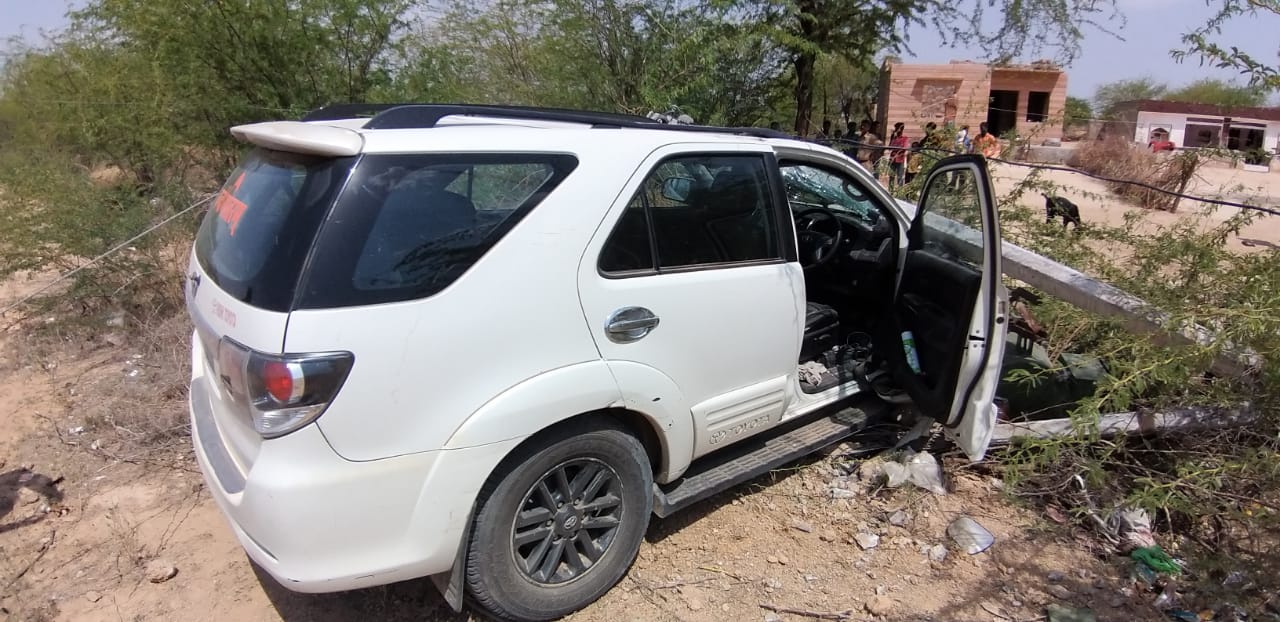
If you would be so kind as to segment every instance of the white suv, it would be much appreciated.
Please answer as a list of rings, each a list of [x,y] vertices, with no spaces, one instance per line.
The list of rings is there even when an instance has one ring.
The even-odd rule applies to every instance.
[[[513,107],[420,105],[321,108],[299,122],[268,122],[232,128],[233,135],[255,147],[227,182],[203,222],[190,261],[187,303],[195,325],[190,398],[195,449],[211,493],[251,558],[284,586],[302,592],[331,592],[431,575],[455,609],[466,598],[495,617],[532,620],[560,617],[599,598],[620,579],[634,559],[649,522],[847,436],[890,410],[876,393],[908,397],[925,421],[936,419],[974,460],[983,456],[995,418],[993,399],[1004,341],[1005,292],[1000,279],[1000,236],[985,162],[969,155],[943,160],[927,180],[920,208],[895,201],[856,163],[836,151],[766,130],[666,125],[641,117]]]

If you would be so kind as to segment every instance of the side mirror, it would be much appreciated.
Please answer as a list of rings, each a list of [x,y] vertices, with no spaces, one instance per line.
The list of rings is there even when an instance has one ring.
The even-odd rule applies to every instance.
[[[683,203],[687,200],[693,186],[693,179],[682,177],[672,177],[666,179],[663,184],[662,191],[662,196],[669,200]]]

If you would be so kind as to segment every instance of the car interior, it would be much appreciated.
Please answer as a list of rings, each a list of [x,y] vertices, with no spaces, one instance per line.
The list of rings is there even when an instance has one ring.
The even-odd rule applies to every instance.
[[[895,271],[895,221],[883,205],[851,178],[802,162],[781,162],[782,177],[796,229],[799,257],[804,270],[807,293],[805,327],[799,362],[802,391],[816,393],[859,378],[874,353],[875,334],[882,331],[882,318],[891,313]]]
[[[924,414],[946,420],[955,394],[955,383],[966,350],[971,312],[982,290],[981,262],[961,256],[966,252],[926,229],[913,230],[901,284],[896,286],[896,222],[877,198],[854,179],[804,163],[781,162],[782,175],[796,227],[800,260],[805,269],[807,297],[806,322],[800,360],[801,389],[813,394],[856,379],[889,400],[907,396]],[[922,200],[925,209],[954,218],[962,214],[972,227],[978,212],[969,184],[936,184]],[[911,333],[916,365],[908,361],[903,336]]]

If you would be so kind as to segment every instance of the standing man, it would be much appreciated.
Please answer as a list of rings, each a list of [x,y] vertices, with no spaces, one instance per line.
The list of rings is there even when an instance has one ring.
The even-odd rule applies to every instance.
[[[889,187],[891,190],[906,183],[905,179],[906,165],[909,154],[910,141],[905,134],[905,123],[897,122],[894,126],[889,145],[892,150],[890,154],[891,170]]]
[[[883,142],[875,132],[874,122],[866,120],[861,123],[862,130],[858,152],[858,160],[869,172],[878,177],[876,166],[881,154]]]

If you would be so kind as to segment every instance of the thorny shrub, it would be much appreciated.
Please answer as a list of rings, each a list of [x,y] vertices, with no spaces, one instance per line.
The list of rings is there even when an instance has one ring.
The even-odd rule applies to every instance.
[[[1159,155],[1118,137],[1112,137],[1101,140],[1083,142],[1068,161],[1071,166],[1087,172],[1115,179],[1132,181],[1175,193],[1181,193],[1185,191],[1203,160],[1202,156],[1196,151],[1186,151],[1171,155]],[[1159,192],[1132,183],[1108,182],[1108,188],[1119,197],[1146,208],[1173,212],[1177,210],[1180,200],[1175,196]]]
[[[1167,537],[1161,542],[1187,560],[1205,605],[1230,601],[1261,612],[1262,602],[1280,586],[1280,434],[1280,370],[1275,359],[1280,343],[1280,251],[1239,254],[1227,246],[1243,227],[1264,215],[1232,209],[1230,214],[1197,212],[1161,228],[1143,221],[1141,210],[1131,211],[1120,227],[1094,223],[1070,232],[1043,222],[1043,212],[1019,206],[1017,199],[1027,192],[1053,192],[1055,186],[1034,172],[1002,201],[1001,218],[1006,239],[1097,277],[1139,297],[1167,315],[1165,327],[1198,325],[1212,331],[1212,342],[1190,345],[1163,334],[1138,333],[1127,321],[1100,316],[1047,296],[1034,312],[1049,331],[1045,349],[1054,352],[1076,352],[1097,356],[1108,368],[1095,393],[1070,410],[1078,434],[1069,438],[1026,440],[1001,453],[1010,482],[1024,497],[1070,509],[1081,525],[1092,526],[1117,507],[1138,506],[1148,510]],[[1104,413],[1151,411],[1187,406],[1224,407],[1253,416],[1245,426],[1224,425],[1194,432],[1165,431],[1153,436],[1101,438],[1097,424]],[[1210,371],[1214,359],[1244,359],[1256,366],[1244,377]],[[1047,375],[1066,371],[1061,367],[1042,372]]]

